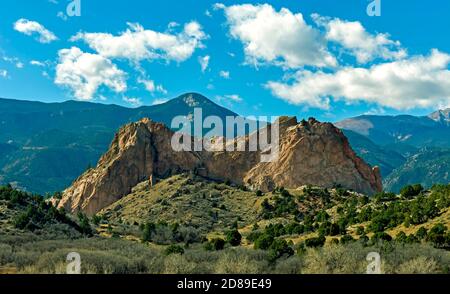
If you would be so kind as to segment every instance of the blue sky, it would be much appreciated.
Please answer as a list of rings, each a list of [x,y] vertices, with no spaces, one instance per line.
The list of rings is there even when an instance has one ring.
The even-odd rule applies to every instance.
[[[142,1],[81,0],[81,17],[66,17],[67,0],[5,0],[0,2],[0,97],[51,102],[58,102],[73,99],[130,106],[155,104],[186,92],[196,91],[243,115],[296,115],[300,117],[314,116],[321,120],[332,121],[365,113],[388,114],[408,113],[418,115],[426,114],[438,108],[450,106],[450,41],[448,37],[450,1],[381,0],[381,17],[368,17],[366,7],[372,1],[362,0],[334,1],[330,0],[239,1],[208,1],[190,0]]]

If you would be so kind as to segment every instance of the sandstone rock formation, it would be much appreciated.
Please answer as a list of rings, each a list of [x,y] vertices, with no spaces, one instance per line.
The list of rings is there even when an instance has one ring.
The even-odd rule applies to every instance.
[[[337,184],[362,193],[372,194],[382,189],[381,178],[378,168],[371,168],[355,154],[342,132],[330,123],[321,123],[313,119],[299,123],[295,118],[282,117],[280,121],[280,151],[278,160],[266,163],[260,161],[261,155],[260,151],[232,152],[223,151],[211,152],[205,151],[195,152],[187,151],[175,152],[171,146],[172,131],[162,124],[146,119],[124,126],[116,135],[108,152],[100,159],[96,168],[88,170],[73,183],[64,193],[59,205],[72,212],[82,211],[91,215],[130,193],[132,188],[141,182],[154,177],[162,178],[182,172],[195,172],[211,179],[228,180],[234,183],[244,185],[252,189],[266,191],[279,187],[295,188],[307,184],[325,187],[331,187]],[[257,133],[236,139],[246,142]],[[269,132],[270,126],[260,132]]]

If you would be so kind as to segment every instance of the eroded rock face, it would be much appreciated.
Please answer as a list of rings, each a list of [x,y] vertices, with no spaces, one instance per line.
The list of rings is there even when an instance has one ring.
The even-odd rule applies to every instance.
[[[319,122],[313,119],[299,124],[295,118],[282,117],[280,121],[280,152],[278,161],[264,163],[260,161],[261,154],[259,151],[231,152],[220,151],[216,152],[200,151],[202,152],[174,151],[171,146],[173,132],[163,125],[146,119],[124,126],[117,134],[108,151],[99,161],[97,167],[88,171],[81,176],[65,191],[59,205],[72,212],[82,211],[91,215],[130,193],[135,185],[152,177],[166,177],[176,173],[201,171],[201,174],[213,179],[228,180],[237,184],[242,184],[256,190],[269,191],[278,186],[294,188],[307,184],[324,187],[331,187],[337,184],[356,191],[369,194],[382,190],[381,178],[378,168],[373,169],[355,154],[342,132],[331,124]],[[247,141],[251,135],[237,139]]]

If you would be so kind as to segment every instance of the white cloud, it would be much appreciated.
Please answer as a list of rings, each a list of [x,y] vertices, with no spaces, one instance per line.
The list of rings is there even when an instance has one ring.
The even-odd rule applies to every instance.
[[[152,103],[152,105],[157,105],[165,103],[169,100],[164,98],[158,98],[160,99],[155,99]]]
[[[396,109],[405,109],[435,107],[450,107],[450,72],[448,68],[450,63],[450,55],[438,51],[434,49],[429,56],[416,56],[406,59],[374,65],[369,68],[355,68],[349,67],[343,68],[334,73],[299,71],[294,82],[290,84],[270,81],[265,85],[274,95],[292,104],[303,105],[325,109],[329,108],[331,96],[335,100],[343,100],[349,103],[360,101]]]
[[[161,94],[166,94],[168,93],[166,89],[161,85],[157,85],[156,90],[158,92],[163,93]]]
[[[91,100],[99,87],[103,85],[116,92],[123,92],[127,89],[126,78],[126,74],[120,70],[108,59],[97,54],[85,53],[75,46],[70,49],[63,49],[59,51],[59,63],[56,68],[56,74],[55,83],[58,85],[66,86],[73,90],[75,97],[81,100]]]
[[[144,79],[140,78],[139,77],[138,82],[144,85],[147,91],[151,92],[149,93],[159,92],[163,94],[167,94],[167,92],[165,88],[161,85],[156,85],[154,81],[149,79]]]
[[[24,64],[22,62],[18,62],[15,64],[16,68],[20,69],[24,68]]]
[[[249,4],[228,6],[219,3],[214,6],[215,9],[223,9],[225,13],[232,37],[239,40],[243,43],[246,57],[246,62],[252,64],[266,63],[273,64],[287,68],[298,68],[307,65],[322,67],[329,66],[333,67],[337,65],[337,61],[328,51],[326,45],[326,41],[321,35],[319,31],[306,23],[301,13],[294,14],[289,10],[283,7],[278,13],[270,4],[256,5]]]
[[[37,40],[42,43],[49,43],[58,39],[51,31],[47,30],[44,26],[37,22],[28,20],[22,18],[15,22],[14,27],[15,30],[24,34],[30,36],[34,34],[37,34]]]
[[[195,50],[203,47],[202,40],[207,38],[201,27],[197,22],[193,21],[184,25],[183,29],[179,34],[163,33],[145,29],[139,24],[128,23],[128,29],[124,32],[116,36],[106,33],[79,33],[75,36],[71,38],[72,41],[83,40],[93,49],[101,55],[108,58],[119,58],[128,59],[137,62],[142,60],[163,59],[169,61],[181,62],[186,60],[191,57]]]
[[[209,65],[210,60],[210,56],[209,55],[205,55],[207,56],[199,57],[198,60],[199,61],[201,68],[202,72],[205,72]]]
[[[138,82],[144,85],[147,91],[152,92],[154,92],[156,89],[155,82],[152,80],[147,80],[139,79]]]
[[[168,24],[168,28],[171,29],[179,26],[180,24],[176,22],[171,22]]]
[[[220,102],[222,101],[235,102],[242,102],[243,100],[240,96],[236,94],[234,94],[230,95],[216,96],[216,100]]]
[[[56,16],[64,21],[67,21],[68,20],[68,16],[64,13],[65,12],[59,11]]]
[[[33,61],[30,61],[30,64],[34,66],[43,67],[47,66],[46,65],[45,63],[35,60],[31,60]]]
[[[219,72],[220,77],[224,78],[225,79],[230,79],[230,73],[229,71],[225,71],[223,70]]]
[[[378,58],[386,60],[395,60],[407,57],[407,53],[405,49],[401,48],[400,42],[391,40],[389,34],[385,34],[379,33],[375,35],[368,33],[361,23],[357,21],[347,21],[336,18],[323,17],[317,14],[313,14],[312,17],[317,24],[325,28],[326,32],[326,39],[338,43],[353,54],[359,63],[366,63]]]
[[[9,77],[8,76],[8,71],[4,69],[0,69],[0,77],[5,78]]]
[[[142,103],[140,99],[139,98],[135,98],[129,97],[124,96],[123,98],[123,102],[124,101],[128,103],[132,106],[134,107],[138,107],[142,105]]]

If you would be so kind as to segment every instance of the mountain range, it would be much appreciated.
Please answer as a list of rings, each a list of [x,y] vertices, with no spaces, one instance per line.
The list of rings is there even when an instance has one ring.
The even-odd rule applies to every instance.
[[[383,183],[386,190],[397,192],[404,186],[408,184],[419,183],[427,187],[433,184],[449,182],[450,163],[449,159],[450,153],[450,109],[435,111],[427,116],[414,116],[408,115],[388,116],[366,115],[348,119],[335,123],[337,127],[343,129],[350,141],[352,146],[360,156],[370,164],[379,166],[384,180]]]
[[[96,165],[102,154],[106,152],[118,129],[125,124],[138,121],[145,117],[169,126],[173,117],[179,115],[187,117],[192,116],[194,107],[201,107],[204,116],[215,115],[222,118],[239,115],[216,104],[200,94],[188,93],[159,105],[130,108],[113,105],[71,101],[60,103],[45,103],[4,99],[0,99],[0,184],[12,183],[17,188],[42,194],[60,191],[66,188],[87,169]],[[433,112],[430,116],[419,117],[407,115],[393,116],[366,115],[347,119],[334,124],[343,130],[355,152],[372,166],[380,166],[385,190],[397,191],[406,184],[419,183],[429,186],[435,183],[449,183],[450,141],[450,109]]]
[[[228,116],[238,116],[237,114],[212,102],[199,94],[189,93],[159,105],[128,108],[115,105],[109,105],[84,102],[69,101],[61,103],[45,103],[4,99],[0,99],[0,183],[10,183],[14,186],[21,189],[42,194],[60,191],[67,187],[87,168],[96,164],[101,155],[106,151],[116,132],[122,125],[140,120],[145,117],[149,117],[156,121],[170,125],[172,118],[179,115],[187,117],[192,114],[195,107],[201,107],[206,115],[214,115],[224,118]]]

